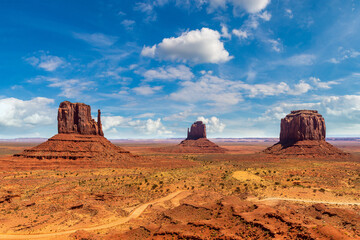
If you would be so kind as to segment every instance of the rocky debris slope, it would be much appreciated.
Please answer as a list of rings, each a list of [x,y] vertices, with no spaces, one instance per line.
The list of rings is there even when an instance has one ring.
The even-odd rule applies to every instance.
[[[299,157],[341,157],[349,155],[325,141],[326,131],[325,121],[321,114],[320,114],[315,110],[296,110],[287,115],[285,118],[281,119],[281,124],[280,141],[271,147],[267,148],[264,152],[268,154]]]
[[[206,138],[206,125],[202,121],[198,121],[191,125],[190,132],[188,128],[187,138],[179,144],[175,146],[158,148],[152,150],[158,152],[181,153],[225,153],[226,149],[223,148],[212,142]]]
[[[25,150],[21,153],[13,156],[26,158],[47,159],[58,159],[58,158],[75,160],[78,159],[87,159],[92,158],[101,160],[105,158],[108,160],[125,159],[134,158],[131,154],[123,149],[114,145],[103,136],[101,121],[100,110],[98,110],[98,121],[96,122],[91,116],[91,110],[90,106],[82,103],[73,103],[67,101],[60,103],[58,113],[58,134],[54,136],[47,141],[33,148]]]
[[[249,201],[242,199],[237,196],[230,196],[222,197],[212,193],[207,192],[205,193],[195,193],[191,196],[181,201],[180,206],[163,211],[157,211],[144,217],[142,222],[137,222],[138,227],[134,227],[124,233],[110,234],[102,239],[348,239],[360,239],[360,226],[357,224],[360,218],[356,210],[329,207],[323,204],[304,205],[300,204],[281,202],[267,204]]]

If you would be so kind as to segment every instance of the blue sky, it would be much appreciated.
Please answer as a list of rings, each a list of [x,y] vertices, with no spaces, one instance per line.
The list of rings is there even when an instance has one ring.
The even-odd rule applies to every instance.
[[[49,137],[57,133],[56,116],[59,103],[66,100],[91,104],[94,116],[98,108],[102,109],[105,134],[108,138],[156,138],[185,137],[187,128],[196,120],[203,120],[207,125],[209,137],[278,137],[280,120],[293,109],[317,109],[325,117],[328,136],[360,136],[360,7],[360,1],[344,0],[295,1],[285,0],[219,0],[93,1],[41,0],[23,1],[17,0],[0,2],[0,138],[33,137]]]

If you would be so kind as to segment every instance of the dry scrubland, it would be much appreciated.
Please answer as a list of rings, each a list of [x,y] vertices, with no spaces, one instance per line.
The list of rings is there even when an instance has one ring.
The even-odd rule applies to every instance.
[[[171,154],[150,152],[152,148],[170,144],[121,144],[125,149],[142,156],[151,157],[156,163],[156,159],[166,159],[159,167],[105,168],[81,168],[77,166],[65,167],[58,164],[55,169],[45,170],[38,166],[27,169],[17,165],[16,168],[6,167],[6,158],[12,154],[30,146],[29,144],[1,143],[0,150],[1,157],[0,166],[0,238],[8,239],[3,234],[31,234],[52,233],[73,230],[78,232],[55,236],[48,236],[49,239],[124,239],[163,238],[208,239],[214,238],[227,239],[263,239],[287,237],[289,239],[331,239],[355,239],[360,238],[360,144],[356,142],[334,142],[339,147],[353,153],[353,157],[346,160],[270,158],[257,153],[273,143],[219,143],[229,151],[225,154]],[[93,231],[81,231],[85,227],[110,224],[133,214],[135,210],[141,213],[137,218],[129,219],[122,224]],[[180,194],[173,199],[138,207],[176,192]],[[315,201],[313,202],[298,202],[293,199]],[[181,162],[176,167],[170,162]],[[347,205],[336,205],[331,203],[339,203]],[[290,201],[283,201],[278,199],[286,199]]]

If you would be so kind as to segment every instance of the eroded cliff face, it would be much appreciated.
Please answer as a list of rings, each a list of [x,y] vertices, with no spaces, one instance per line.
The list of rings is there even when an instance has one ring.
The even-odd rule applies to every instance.
[[[190,132],[188,128],[187,140],[196,140],[202,138],[206,138],[206,126],[202,121],[198,121],[191,125]]]
[[[296,110],[298,111],[293,111],[284,118],[281,121],[280,144],[287,144],[305,140],[316,140],[320,141],[325,140],[326,134],[326,130],[325,121],[321,114],[320,114],[315,110]]]
[[[60,104],[58,111],[58,133],[69,134],[97,135],[103,136],[103,134],[100,116],[100,109],[98,112],[98,122],[91,118],[91,107],[83,103],[72,103],[68,101],[65,101]]]

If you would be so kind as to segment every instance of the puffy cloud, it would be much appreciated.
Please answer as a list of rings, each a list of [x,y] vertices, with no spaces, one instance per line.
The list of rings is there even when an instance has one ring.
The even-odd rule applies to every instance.
[[[231,39],[231,34],[230,34],[228,29],[226,25],[225,24],[221,24],[221,37],[229,39]]]
[[[136,94],[143,95],[152,95],[156,92],[162,89],[162,86],[156,86],[152,87],[147,85],[143,85],[143,86],[136,87],[132,89]]]
[[[194,76],[194,75],[189,68],[183,65],[180,65],[176,67],[165,67],[167,68],[159,67],[159,68],[146,71],[143,75],[147,80],[177,80],[175,79],[184,80],[191,80]]]
[[[84,41],[91,45],[95,46],[96,47],[108,47],[113,45],[118,39],[117,37],[107,35],[100,33],[95,33],[91,34],[85,33],[73,33],[74,37],[76,38]]]
[[[105,131],[111,130],[110,129],[122,126],[126,126],[130,118],[126,118],[121,116],[104,116],[100,119],[102,119],[102,123],[103,129]]]
[[[268,109],[262,116],[257,119],[259,121],[267,121],[278,120],[284,117],[293,110],[302,109],[314,109],[318,110],[321,114],[325,115],[331,118],[338,119],[341,115],[341,121],[349,121],[357,124],[360,120],[360,95],[345,95],[343,96],[331,96],[321,97],[318,101],[303,103],[278,103]]]
[[[267,7],[267,6],[270,2],[270,0],[209,0],[209,10],[212,11],[220,7],[225,8],[227,4],[232,4],[235,8],[239,8],[244,10],[249,13],[256,13],[261,11]]]
[[[316,88],[323,89],[330,89],[331,87],[331,85],[335,85],[340,84],[336,81],[323,82],[318,78],[314,77],[310,77],[309,80],[312,81]]]
[[[65,63],[65,61],[61,58],[56,56],[48,55],[41,51],[40,54],[42,55],[38,56],[33,56],[25,59],[29,64],[33,66],[50,72],[54,71],[62,65],[66,64]]]
[[[172,132],[166,129],[163,125],[160,118],[159,118],[156,120],[148,119],[144,121],[140,120],[137,120],[129,122],[129,125],[134,127],[144,133],[148,135],[159,135],[159,136],[163,135],[167,135],[172,134]]]
[[[232,32],[234,35],[241,39],[245,39],[248,38],[248,34],[247,31],[244,31],[240,29],[233,29]]]
[[[8,98],[0,99],[0,127],[30,128],[38,126],[49,125],[55,123],[56,115],[56,109],[53,109],[50,105],[54,104],[54,100],[48,98],[38,97],[27,101],[22,100],[14,98]]]
[[[291,9],[285,9],[285,15],[291,19],[293,18],[293,13]]]
[[[226,62],[234,58],[225,50],[223,42],[220,41],[221,34],[217,31],[207,28],[203,28],[200,30],[195,30],[183,33],[178,37],[164,38],[162,42],[152,47],[144,47],[141,53],[143,56],[154,57],[159,57],[160,59],[164,59],[174,61],[201,63],[217,63]]]
[[[155,44],[154,46],[150,47],[144,46],[141,52],[141,54],[142,56],[154,58],[155,57],[156,49],[157,48]]]
[[[197,118],[197,121],[202,121],[206,126],[207,132],[212,133],[219,133],[223,132],[223,131],[226,126],[226,125],[219,120],[220,119],[214,116],[210,118],[205,118],[202,116]]]

